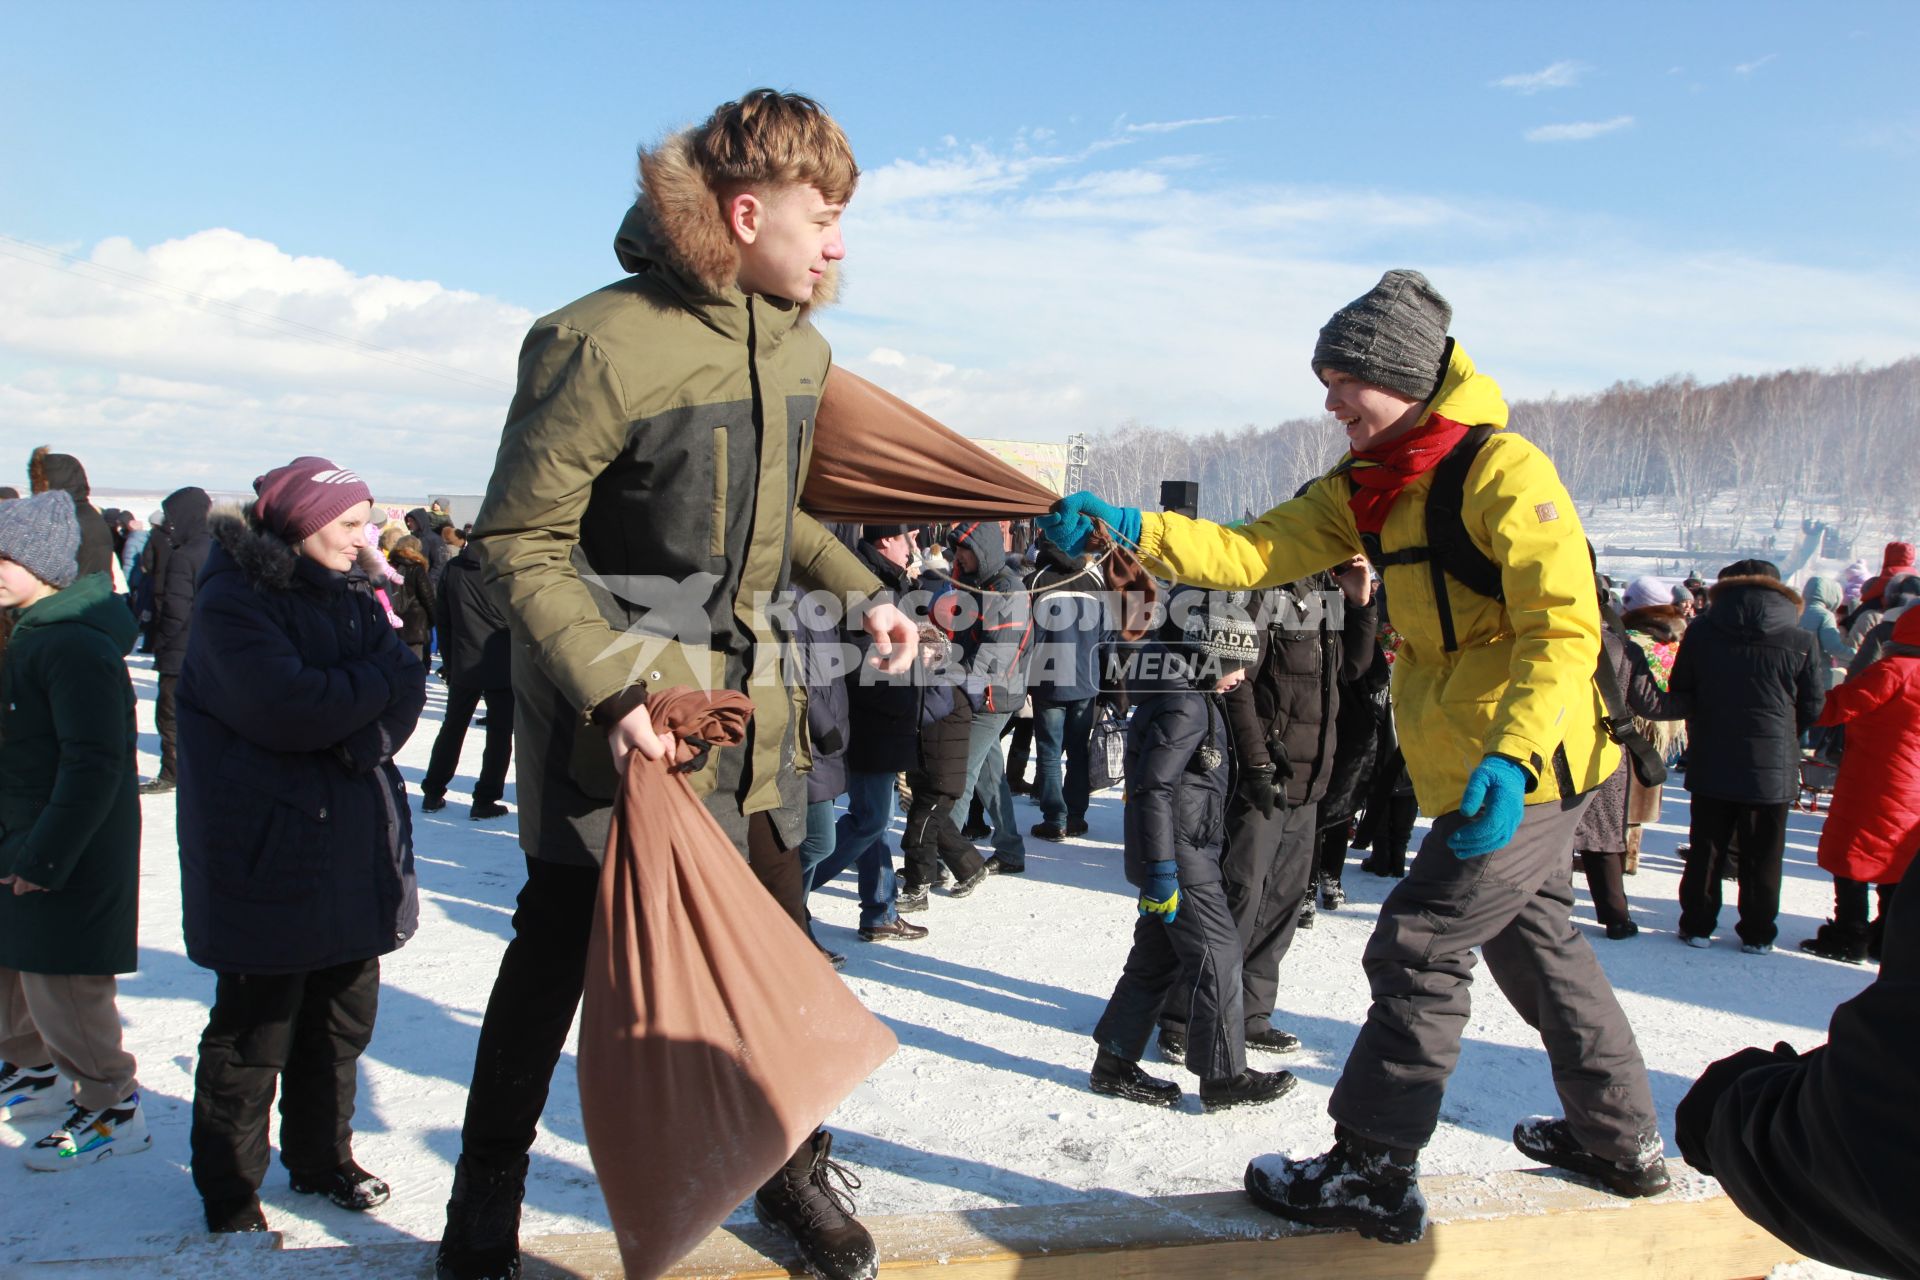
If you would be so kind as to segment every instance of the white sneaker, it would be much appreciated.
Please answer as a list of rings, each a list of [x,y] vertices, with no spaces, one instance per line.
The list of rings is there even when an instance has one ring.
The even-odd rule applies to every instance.
[[[26,1151],[25,1161],[29,1168],[41,1171],[61,1172],[117,1155],[136,1154],[150,1148],[152,1139],[140,1105],[139,1093],[135,1091],[119,1103],[107,1108],[91,1110],[73,1102],[66,1123]]]
[[[1704,949],[1712,947],[1712,940],[1710,936],[1686,935],[1682,934],[1679,939],[1687,945],[1694,948]]]
[[[72,1103],[71,1088],[62,1080],[53,1064],[30,1068],[0,1062],[0,1120],[10,1120],[55,1114]]]
[[[1771,954],[1775,947],[1770,943],[1759,944],[1751,943],[1743,943],[1740,949],[1743,953],[1753,955],[1764,955]]]

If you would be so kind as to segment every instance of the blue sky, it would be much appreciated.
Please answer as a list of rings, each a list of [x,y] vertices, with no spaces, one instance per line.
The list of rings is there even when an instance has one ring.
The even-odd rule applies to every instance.
[[[1199,432],[1315,411],[1306,357],[1320,321],[1391,266],[1421,266],[1456,303],[1455,335],[1516,394],[1590,390],[1614,381],[1890,359],[1920,351],[1920,103],[1909,61],[1920,44],[1920,6],[1909,4],[1052,4],[436,5],[7,5],[0,65],[0,268],[0,422],[84,456],[101,484],[237,483],[295,450],[328,450],[395,489],[473,488],[484,480],[520,333],[530,319],[614,277],[610,237],[631,194],[633,148],[760,82],[819,96],[847,128],[867,176],[848,216],[847,301],[820,319],[840,359],[973,434],[1052,439],[1133,419]],[[50,246],[99,267],[64,265],[29,246]]]

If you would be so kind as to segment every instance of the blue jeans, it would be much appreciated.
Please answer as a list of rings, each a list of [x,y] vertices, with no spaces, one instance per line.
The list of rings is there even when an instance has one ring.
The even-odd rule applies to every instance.
[[[966,783],[961,795],[963,800],[952,809],[952,821],[957,829],[964,829],[968,805],[964,801],[979,791],[992,827],[992,846],[1004,865],[1014,868],[1024,867],[1026,852],[1014,808],[1014,800],[1006,775],[1000,744],[1001,731],[1013,715],[1009,712],[975,712],[972,723],[968,750]]]
[[[833,830],[834,847],[827,857],[806,870],[805,887],[809,892],[830,882],[850,865],[857,868],[860,902],[860,928],[877,928],[896,918],[895,903],[898,891],[887,834],[896,805],[895,774],[848,770],[848,807]],[[811,806],[809,820],[811,844]]]
[[[1062,702],[1034,701],[1034,729],[1037,764],[1037,798],[1044,821],[1058,827],[1085,821],[1090,796],[1088,751],[1094,718],[1094,698]],[[1062,754],[1066,757],[1064,787],[1062,777]]]

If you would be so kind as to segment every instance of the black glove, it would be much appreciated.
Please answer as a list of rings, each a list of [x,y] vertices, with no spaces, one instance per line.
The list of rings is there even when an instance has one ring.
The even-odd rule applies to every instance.
[[[1261,812],[1264,817],[1271,819],[1276,812],[1279,796],[1275,781],[1276,769],[1272,764],[1242,767],[1238,783],[1238,790],[1241,797]]]
[[[1706,1142],[1716,1104],[1741,1075],[1756,1068],[1777,1065],[1797,1059],[1798,1053],[1786,1042],[1778,1042],[1773,1050],[1749,1047],[1710,1064],[1679,1103],[1675,1115],[1675,1141],[1686,1164],[1711,1177]]]

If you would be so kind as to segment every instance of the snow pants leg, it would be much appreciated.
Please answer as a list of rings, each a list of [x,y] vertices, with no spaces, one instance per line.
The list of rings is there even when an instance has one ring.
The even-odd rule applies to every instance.
[[[1137,918],[1133,944],[1116,987],[1093,1033],[1100,1048],[1133,1062],[1141,1058],[1163,1008],[1170,1000],[1187,1027],[1189,1042],[1186,1065],[1204,1080],[1235,1077],[1246,1066],[1239,936],[1221,883],[1181,887],[1179,912],[1171,925],[1148,915]]]
[[[180,679],[179,674],[163,674],[158,675],[155,715],[156,732],[160,742],[160,766],[157,779],[174,780],[177,775],[177,692]]]
[[[1558,1093],[1575,1136],[1588,1151],[1609,1159],[1636,1157],[1657,1126],[1647,1073],[1630,1027],[1590,946],[1572,925],[1571,846],[1585,798],[1529,806],[1511,843],[1483,857],[1460,860],[1446,844],[1447,836],[1465,823],[1457,811],[1440,817],[1422,844],[1409,875],[1388,895],[1364,956],[1373,1002],[1328,1106],[1337,1124],[1392,1147],[1422,1148],[1437,1126],[1446,1081],[1457,1062],[1468,1015],[1474,947],[1480,947],[1490,972],[1520,1015],[1542,1035]]]
[[[305,973],[266,975],[218,974],[214,1004],[199,1047],[190,1142],[194,1185],[206,1202],[243,1201],[256,1194],[269,1164],[269,1114],[278,1085],[282,1163],[295,1174],[319,1176],[351,1159],[351,1123],[357,1092],[357,1061],[371,1039],[377,1012],[380,968],[377,957]]]
[[[1271,818],[1236,795],[1230,798],[1227,816],[1227,842],[1222,862],[1223,886],[1242,952],[1242,1008],[1245,1030],[1251,1033],[1269,1028],[1277,997],[1278,971],[1296,933],[1301,902],[1313,870],[1315,806],[1278,807]],[[1185,1031],[1185,1006],[1177,999],[1169,1002],[1160,1019],[1163,1026]],[[1181,979],[1184,986],[1197,984],[1197,971],[1188,970]]]
[[[1628,923],[1629,907],[1624,885],[1624,853],[1581,851],[1579,855],[1598,921],[1604,926]]]
[[[906,885],[914,889],[924,888],[936,880],[938,864],[943,861],[957,880],[965,880],[977,873],[984,862],[977,849],[952,824],[959,797],[934,792],[934,779],[923,772],[909,773],[912,795],[901,843]]]
[[[1717,923],[1723,895],[1718,872],[1720,861],[1737,853],[1740,916],[1735,930],[1743,943],[1771,945],[1776,936],[1782,868],[1789,804],[1751,804],[1696,794],[1691,797],[1690,846],[1680,887],[1681,933],[1697,937],[1710,937]]]

